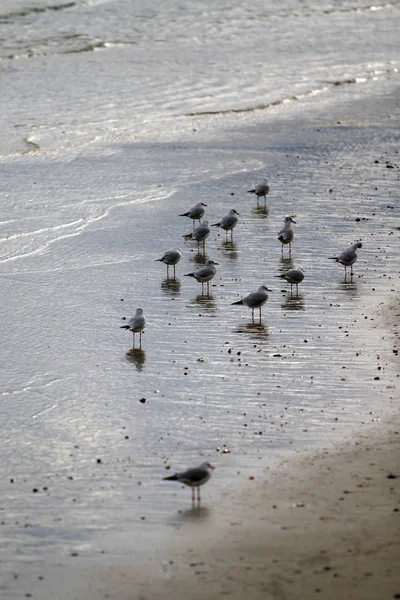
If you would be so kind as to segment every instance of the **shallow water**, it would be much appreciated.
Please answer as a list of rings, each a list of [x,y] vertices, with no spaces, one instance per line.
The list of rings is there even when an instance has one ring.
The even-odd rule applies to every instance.
[[[119,48],[117,65],[100,52],[63,55],[58,40],[56,52],[2,63],[8,82],[9,119],[2,144],[2,218],[0,236],[3,329],[2,360],[2,555],[6,593],[17,589],[11,573],[26,571],[26,565],[64,564],[73,552],[92,560],[101,549],[113,556],[129,552],[134,559],[169,537],[178,509],[188,506],[190,493],[160,479],[168,470],[202,462],[204,456],[218,467],[203,494],[209,510],[232,485],[244,485],[250,475],[258,477],[284,452],[332,443],[389,409],[387,386],[393,384],[387,365],[388,342],[373,326],[374,306],[390,297],[398,286],[398,113],[393,70],[362,83],[328,87],[326,92],[259,111],[227,113],[223,110],[271,100],[263,88],[239,87],[231,72],[227,97],[214,91],[212,102],[204,99],[202,83],[208,90],[210,79],[190,80],[193,100],[168,88],[168,103],[156,97],[163,80],[153,79],[151,68],[169,77],[171,72],[158,64],[155,47],[140,49],[146,61],[139,66],[149,83],[135,94],[120,76],[126,60],[135,62],[136,47]],[[193,243],[181,237],[192,230],[191,220],[177,216],[200,200],[207,203],[207,216],[214,224],[233,206],[241,215],[231,244],[225,242],[225,233],[214,229],[206,243],[206,255],[219,263],[209,298],[200,297],[201,285],[183,276],[204,260]],[[273,288],[260,325],[252,325],[249,309],[231,304],[263,283]],[[360,238],[363,242],[352,283],[343,283],[343,267],[326,259]],[[131,352],[132,335],[119,328],[140,305],[148,318],[141,351]],[[296,215],[292,260],[282,256],[277,236],[286,214]],[[306,274],[298,299],[290,299],[288,285],[273,276],[293,266],[304,268]],[[184,254],[175,281],[167,281],[165,265],[155,261],[169,248],[178,245]],[[263,174],[269,175],[271,188],[266,210],[247,191]],[[193,35],[174,73],[183,74],[198,54]],[[252,49],[260,46],[257,39],[233,58],[258,73]],[[398,10],[389,5],[391,20],[386,15],[384,44],[394,44],[390,32]],[[291,97],[297,82],[286,73],[290,93],[278,83],[273,97]],[[115,3],[80,3],[88,9],[111,10]],[[207,112],[210,106],[220,114],[184,117],[185,112]],[[71,103],[65,101],[62,84],[71,83]],[[40,12],[50,19],[52,14],[74,15],[70,10]],[[102,85],[113,71],[118,85]],[[219,54],[212,59],[224,66],[222,40]],[[324,54],[324,75],[334,67]],[[166,42],[159,55],[177,50]],[[38,146],[27,153],[24,138]],[[352,55],[359,70],[360,47]],[[45,81],[47,85],[32,87],[32,81]],[[110,98],[118,99],[118,106],[109,107]]]

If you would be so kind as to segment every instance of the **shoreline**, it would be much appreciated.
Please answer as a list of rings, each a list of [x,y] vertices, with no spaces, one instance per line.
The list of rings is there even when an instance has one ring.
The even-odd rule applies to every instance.
[[[111,480],[116,461],[110,464],[108,478],[126,501],[108,505],[103,517],[106,521],[116,514],[126,528],[124,542],[128,541],[128,546],[120,544],[120,530],[107,537],[103,556],[101,533],[95,541],[88,536],[79,544],[63,540],[51,565],[34,566],[29,574],[32,579],[44,576],[43,580],[33,581],[32,596],[50,600],[95,600],[102,598],[149,600],[160,598],[212,598],[221,596],[281,599],[334,598],[368,599],[393,598],[400,590],[396,569],[400,558],[396,536],[399,478],[387,480],[389,474],[398,476],[400,423],[398,415],[386,408],[382,421],[358,427],[357,438],[346,437],[337,443],[330,441],[328,450],[311,448],[269,462],[271,471],[261,461],[255,481],[241,480],[246,489],[227,493],[223,490],[204,494],[204,503],[200,511],[191,512],[188,491],[177,490],[178,499],[169,506],[182,506],[177,515],[166,515],[162,498],[163,527],[160,531],[162,549],[154,551],[150,563],[140,564],[136,558],[139,552],[147,560],[146,550],[141,546],[139,527],[132,516],[125,520],[132,509],[130,492],[133,483],[122,478]],[[371,327],[371,337],[363,331],[368,356],[374,358],[379,346],[373,343],[384,334],[375,317],[374,323],[364,322]],[[371,396],[388,399],[393,392],[382,391],[389,382],[384,380],[369,387]],[[366,289],[361,312],[371,312],[374,303],[374,318],[381,310]],[[18,597],[31,590],[21,576],[18,591],[11,586],[5,590]],[[399,311],[387,292],[391,304],[383,309],[387,317]],[[345,328],[357,330],[357,345],[360,341],[361,324],[353,325],[343,321]],[[340,134],[332,137],[328,127],[326,138],[333,145],[340,143]],[[131,547],[135,559],[123,554],[122,548]],[[102,485],[102,479],[89,479],[92,488]],[[376,155],[382,160],[384,140]],[[334,170],[330,170],[325,183],[335,176]],[[349,229],[353,235],[353,219],[348,219]],[[361,202],[357,214],[365,215]],[[392,349],[385,343],[385,357]],[[341,105],[336,111],[340,114],[346,112]],[[361,277],[368,276],[368,264]],[[115,445],[115,457],[122,458]],[[384,346],[380,338],[379,354]],[[348,410],[356,410],[352,401]],[[391,325],[398,324],[393,315]],[[381,291],[379,299],[386,300]],[[370,104],[364,99],[361,106]],[[85,527],[90,520],[86,515]]]
[[[204,506],[179,512],[186,527],[174,529],[175,539],[156,551],[151,561],[139,565],[126,562],[111,565],[105,557],[102,566],[67,567],[61,574],[63,595],[59,596],[60,578],[56,572],[47,578],[41,597],[89,600],[104,598],[119,600],[157,600],[163,598],[205,600],[222,597],[234,599],[309,600],[316,598],[323,600],[381,600],[400,597],[400,546],[398,539],[400,512],[400,413],[392,411],[386,411],[382,419],[359,430],[354,438],[349,437],[332,447],[302,451],[296,456],[286,457],[268,473],[264,472],[243,489],[230,491],[213,510],[213,519],[210,523],[206,492]],[[397,350],[400,337],[397,323],[400,310],[397,299],[383,308],[385,323],[378,326],[380,330],[395,340],[390,349]],[[395,361],[398,355],[393,352],[394,362],[389,368],[399,377],[399,368]],[[72,575],[77,586],[74,590],[67,581]],[[399,397],[398,390],[394,390],[395,399]]]

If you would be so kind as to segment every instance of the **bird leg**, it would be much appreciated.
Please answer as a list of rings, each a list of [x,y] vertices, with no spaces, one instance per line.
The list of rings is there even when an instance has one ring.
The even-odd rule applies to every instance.
[[[140,332],[139,335],[139,346],[141,350],[142,338],[142,332]]]
[[[195,504],[195,489],[196,488],[192,487],[192,504]]]
[[[169,265],[167,265],[167,279],[169,279]]]
[[[254,325],[254,308],[252,308],[252,322]]]
[[[132,349],[135,349],[135,334],[133,331],[133,344]]]
[[[197,489],[197,499],[199,505],[201,501],[200,489],[200,486],[198,486]]]
[[[260,305],[259,310],[259,320],[261,324],[261,319],[262,309]]]
[[[173,265],[174,269],[174,280],[176,276],[176,270],[175,265]]]

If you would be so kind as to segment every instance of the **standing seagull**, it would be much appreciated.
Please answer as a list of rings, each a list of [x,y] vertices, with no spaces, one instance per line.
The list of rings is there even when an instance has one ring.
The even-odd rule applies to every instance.
[[[235,209],[231,209],[227,215],[223,217],[219,223],[212,224],[211,226],[220,227],[226,231],[226,240],[228,237],[228,231],[231,231],[231,240],[233,240],[233,230],[237,223],[239,214]]]
[[[232,305],[244,305],[252,309],[252,321],[254,324],[254,309],[259,307],[259,312],[260,322],[261,324],[261,307],[267,302],[268,298],[268,290],[269,292],[273,291],[263,285],[257,289],[257,291],[253,292],[244,298],[238,301],[232,303]]]
[[[358,257],[357,253],[357,249],[362,247],[362,242],[356,242],[343,252],[337,257],[329,257],[330,259],[335,260],[344,266],[345,270],[345,282],[347,275],[347,268],[349,265],[351,270],[350,272],[351,280],[353,276],[353,268],[352,266],[356,261]]]
[[[296,285],[296,294],[298,297],[298,285],[303,281],[304,277],[304,272],[300,269],[291,269],[280,275],[276,275],[275,277],[283,278],[284,279],[291,285],[291,295],[293,295],[292,288],[293,290],[293,285]]]
[[[139,333],[139,348],[141,349],[142,332],[145,326],[146,322],[144,314],[142,308],[137,308],[136,311],[135,316],[130,319],[127,325],[121,326],[121,328],[132,331],[133,335],[133,350],[135,347],[135,333]]]
[[[174,270],[174,279],[176,274],[175,267],[175,265],[180,261],[182,256],[181,252],[179,248],[172,248],[172,249],[166,252],[161,259],[156,259],[156,261],[159,261],[164,263],[167,267],[167,278],[168,280],[169,272],[169,266],[173,264]]]
[[[180,216],[186,216],[192,219],[193,221],[193,230],[195,227],[195,222],[197,219],[200,223],[205,212],[204,207],[208,206],[202,202],[199,202],[187,212],[179,215]]]
[[[219,264],[210,259],[209,258],[204,266],[200,268],[197,271],[183,275],[186,276],[194,277],[198,282],[202,284],[202,295],[204,291],[204,283],[207,283],[207,295],[209,295],[209,282],[212,280],[216,273],[215,265]]]
[[[291,216],[286,216],[284,222],[284,226],[278,234],[278,238],[282,245],[282,257],[283,255],[283,246],[289,244],[289,256],[291,253],[291,244],[293,240],[294,236],[294,232],[291,228],[291,223],[296,223]]]
[[[198,245],[203,244],[203,250],[205,247],[205,242],[210,233],[209,221],[206,220],[198,226],[192,233],[183,235],[184,239],[191,239],[197,241]]]
[[[256,185],[254,189],[248,190],[247,193],[252,193],[256,194],[257,198],[257,207],[259,204],[259,199],[260,197],[264,197],[264,201],[266,202],[266,197],[270,190],[270,188],[268,184],[268,181],[265,177],[260,183]]]
[[[186,470],[187,471],[180,472],[168,477],[164,477],[163,480],[177,481],[186,485],[192,488],[192,503],[195,503],[195,488],[197,488],[197,499],[199,504],[201,499],[200,494],[200,486],[207,482],[210,478],[215,467],[207,462],[203,462],[200,466]]]

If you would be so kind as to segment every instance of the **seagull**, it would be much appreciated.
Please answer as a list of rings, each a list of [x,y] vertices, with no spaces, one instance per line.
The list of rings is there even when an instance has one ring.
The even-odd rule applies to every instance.
[[[286,216],[284,222],[284,226],[278,234],[278,238],[281,242],[282,246],[282,257],[283,255],[283,246],[289,243],[289,254],[291,254],[291,244],[293,240],[294,236],[293,230],[291,228],[291,223],[296,223],[291,216]]]
[[[207,293],[209,296],[209,282],[212,280],[216,273],[215,265],[219,264],[210,259],[209,258],[204,266],[200,268],[197,271],[183,275],[186,276],[194,277],[198,282],[202,284],[202,295],[204,290],[204,283],[207,283]]]
[[[195,503],[195,488],[197,488],[197,499],[200,504],[200,486],[207,482],[210,478],[215,467],[208,462],[204,462],[199,466],[182,472],[176,473],[172,476],[164,477],[163,480],[177,481],[186,485],[192,488],[192,503]]]
[[[182,256],[181,252],[179,248],[173,248],[171,249],[165,253],[161,259],[156,259],[156,261],[159,261],[164,263],[167,267],[167,278],[168,280],[169,270],[169,266],[173,264],[174,270],[174,279],[176,274],[175,269],[175,265],[180,261]]]
[[[132,331],[133,335],[133,350],[135,347],[135,333],[139,333],[140,344],[139,346],[141,350],[141,346],[142,330],[144,329],[146,322],[143,310],[142,308],[136,308],[135,316],[130,319],[127,325],[120,326],[121,328]]]
[[[197,219],[200,223],[205,212],[204,207],[208,206],[202,202],[199,202],[187,212],[179,215],[180,216],[186,216],[192,219],[193,221],[193,230],[195,226],[195,222]]]
[[[252,309],[252,321],[254,324],[254,309],[259,308],[260,323],[261,321],[261,307],[267,302],[268,298],[268,292],[273,291],[264,285],[262,285],[256,290],[258,291],[253,292],[244,298],[238,301],[232,303],[232,305],[244,305]]]
[[[353,268],[352,266],[356,261],[358,257],[357,253],[357,249],[362,247],[362,242],[356,242],[343,252],[337,257],[329,257],[330,259],[335,260],[344,266],[345,270],[345,282],[346,280],[347,272],[347,268],[349,265],[351,270],[350,272],[351,280],[353,276]]]
[[[205,241],[210,233],[210,229],[209,222],[210,221],[206,220],[198,226],[193,232],[194,233],[186,234],[183,237],[186,239],[191,239],[197,241],[198,245],[203,244],[203,250],[205,247]]]
[[[270,188],[268,184],[268,181],[265,177],[260,183],[256,185],[254,189],[248,190],[247,193],[252,193],[256,194],[257,198],[257,205],[259,205],[259,198],[263,196],[266,203],[266,197],[270,190]]]
[[[299,269],[291,269],[280,275],[275,275],[275,277],[279,277],[285,279],[291,286],[291,294],[292,296],[292,291],[293,285],[296,285],[296,293],[298,297],[298,285],[302,282],[304,278],[304,274],[303,270]]]
[[[235,209],[231,209],[228,214],[222,218],[220,222],[210,225],[213,227],[220,227],[226,231],[226,237],[228,237],[228,231],[231,231],[231,241],[233,238],[233,230],[237,223],[239,214]]]

